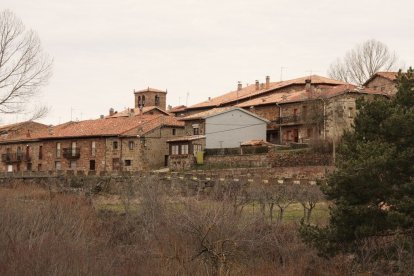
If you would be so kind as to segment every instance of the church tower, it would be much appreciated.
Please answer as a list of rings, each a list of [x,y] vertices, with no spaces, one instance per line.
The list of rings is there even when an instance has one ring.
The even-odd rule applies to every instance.
[[[166,110],[166,97],[167,91],[164,91],[148,87],[148,88],[142,90],[136,91],[134,91],[135,99],[135,108],[154,106],[155,106],[163,110]]]

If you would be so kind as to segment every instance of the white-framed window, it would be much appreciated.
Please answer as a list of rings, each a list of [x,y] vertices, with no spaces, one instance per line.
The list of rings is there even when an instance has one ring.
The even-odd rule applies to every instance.
[[[56,144],[56,157],[59,158],[61,157],[61,143],[59,142],[57,143]]]
[[[57,170],[61,170],[61,162],[59,161],[55,161],[55,169]]]
[[[171,154],[174,155],[178,155],[179,153],[179,146],[177,145],[172,145],[171,148]]]
[[[194,154],[195,154],[200,151],[202,151],[202,145],[196,144],[193,145],[193,150]]]
[[[181,146],[181,154],[188,154],[188,144],[184,144],[182,145]]]
[[[72,156],[76,156],[76,150],[77,146],[76,142],[72,142],[71,145]]]
[[[134,148],[134,141],[130,141],[129,140],[128,145],[129,150],[133,150]]]
[[[91,156],[96,156],[96,143],[97,142],[93,141],[91,143]]]

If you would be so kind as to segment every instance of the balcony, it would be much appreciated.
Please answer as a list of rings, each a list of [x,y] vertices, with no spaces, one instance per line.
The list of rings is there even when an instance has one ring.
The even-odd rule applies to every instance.
[[[63,148],[63,157],[70,160],[79,159],[80,157],[80,148]]]
[[[280,125],[292,125],[297,124],[304,123],[306,118],[302,117],[302,116],[297,114],[297,115],[284,116],[276,119],[277,120],[271,121],[273,122]]]
[[[19,152],[15,153],[10,153],[2,154],[1,157],[2,162],[9,164],[14,163],[19,163],[25,160],[25,157],[23,153]]]

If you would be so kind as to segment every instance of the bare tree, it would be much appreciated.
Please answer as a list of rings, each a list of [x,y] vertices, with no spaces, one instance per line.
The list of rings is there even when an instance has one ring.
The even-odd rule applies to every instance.
[[[348,51],[343,58],[339,58],[331,64],[328,70],[328,75],[332,78],[344,81],[349,83],[353,83],[361,85],[377,72],[380,71],[389,71],[398,69],[398,59],[395,52],[389,50],[389,49],[383,42],[372,39],[364,42],[358,45],[353,49]]]
[[[39,37],[34,31],[26,29],[21,20],[8,10],[0,11],[0,113],[7,114],[15,113],[23,111],[30,98],[38,94],[40,88],[46,84],[51,75],[52,65],[52,59],[46,54],[43,51]],[[40,108],[42,114],[44,109]],[[36,113],[35,117],[40,115]]]

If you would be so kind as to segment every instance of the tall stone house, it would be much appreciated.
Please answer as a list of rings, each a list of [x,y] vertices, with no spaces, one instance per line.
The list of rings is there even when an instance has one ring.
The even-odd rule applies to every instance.
[[[134,93],[136,99],[141,96],[141,103],[144,96],[145,103],[158,105],[146,105],[128,109],[118,113],[111,108],[109,115],[100,119],[75,122],[70,122],[55,126],[48,126],[32,122],[25,122],[0,128],[0,144],[1,162],[0,171],[5,172],[38,171],[64,171],[83,172],[89,174],[94,174],[102,172],[125,171],[138,171],[159,168],[167,165],[169,152],[167,140],[184,135],[184,123],[165,112],[165,92],[154,93],[153,88]]]
[[[356,112],[356,98],[363,97],[387,96],[383,91],[366,88],[359,88],[353,85],[316,75],[279,82],[270,83],[270,78],[266,76],[266,82],[261,85],[258,81],[253,85],[242,87],[240,83],[236,90],[186,108],[181,108],[174,112],[182,121],[186,117],[190,118],[200,113],[217,108],[240,107],[270,121],[267,127],[266,140],[271,143],[280,144],[309,142],[313,140],[326,140],[338,139],[345,130],[350,128]]]
[[[397,91],[396,84],[395,82],[397,78],[398,72],[377,72],[370,78],[365,82],[363,86],[367,88],[379,91],[388,95],[393,96],[395,95]]]

